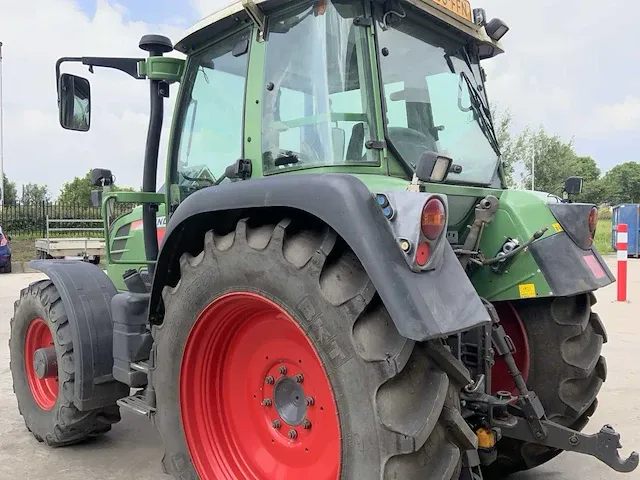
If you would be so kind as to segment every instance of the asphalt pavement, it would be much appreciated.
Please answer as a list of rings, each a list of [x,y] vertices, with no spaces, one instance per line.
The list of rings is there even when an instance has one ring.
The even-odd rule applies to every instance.
[[[0,479],[40,480],[169,480],[161,471],[162,444],[152,424],[146,419],[125,411],[121,422],[108,434],[85,444],[59,449],[51,449],[36,441],[26,429],[15,400],[9,368],[9,321],[12,315],[14,302],[18,297],[20,289],[37,279],[44,278],[41,274],[23,273],[19,274],[0,275]],[[608,368],[608,377],[599,397],[599,407],[585,431],[594,434],[605,424],[610,424],[622,434],[623,454],[629,454],[633,449],[640,450],[640,260],[629,259],[629,303],[615,303],[616,285],[609,286],[598,293],[598,303],[594,308],[601,316],[608,331],[609,341],[604,347]],[[594,458],[572,453],[564,453],[547,464],[531,471],[512,476],[513,480],[640,480],[640,469],[630,474],[618,474]],[[607,261],[614,267],[616,257],[607,257]]]

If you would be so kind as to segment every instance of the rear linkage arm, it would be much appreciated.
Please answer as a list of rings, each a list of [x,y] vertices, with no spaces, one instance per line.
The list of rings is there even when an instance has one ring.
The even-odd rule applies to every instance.
[[[470,409],[486,417],[490,425],[498,431],[498,435],[567,451],[572,451],[589,455],[597,458],[617,472],[627,473],[637,469],[639,462],[639,454],[633,451],[627,459],[620,458],[618,451],[621,447],[619,434],[609,425],[605,425],[598,433],[590,435],[584,434],[558,424],[547,419],[543,406],[536,394],[528,388],[513,358],[515,348],[512,341],[500,323],[499,317],[493,305],[483,299],[486,307],[492,319],[491,331],[492,343],[496,354],[503,358],[520,394],[513,403],[511,393],[498,391],[497,398],[483,392],[484,375],[475,384],[465,388],[462,398]]]

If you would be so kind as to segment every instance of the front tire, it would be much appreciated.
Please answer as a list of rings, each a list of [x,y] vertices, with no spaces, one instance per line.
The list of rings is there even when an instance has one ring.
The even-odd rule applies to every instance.
[[[163,324],[153,329],[157,359],[150,376],[158,397],[155,422],[166,447],[163,462],[166,472],[180,479],[254,478],[265,480],[280,478],[337,479],[417,479],[449,480],[458,478],[461,463],[460,436],[447,418],[459,416],[457,387],[451,385],[448,376],[430,359],[426,346],[406,339],[399,334],[357,257],[333,232],[323,226],[285,220],[268,225],[242,220],[231,233],[207,232],[203,250],[196,257],[185,253],[180,260],[181,277],[176,286],[164,288],[165,314]],[[285,395],[278,399],[278,392],[290,392],[288,404]],[[311,401],[295,404],[297,399],[312,397]]]
[[[58,291],[50,280],[43,280],[31,284],[21,292],[20,298],[15,304],[15,313],[11,320],[10,353],[10,368],[19,411],[24,418],[26,426],[37,440],[53,447],[71,445],[108,432],[113,424],[120,420],[120,413],[117,404],[90,411],[79,411],[73,403],[74,383],[74,348],[82,348],[73,344],[71,328]],[[35,350],[46,349],[50,352],[47,373],[43,378],[39,378],[34,360]]]

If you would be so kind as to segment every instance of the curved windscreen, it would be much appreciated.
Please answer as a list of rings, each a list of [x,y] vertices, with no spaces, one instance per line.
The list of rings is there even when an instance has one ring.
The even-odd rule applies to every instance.
[[[466,47],[442,33],[437,34],[425,25],[419,25],[406,18],[396,26],[378,25],[380,66],[386,107],[386,119],[388,138],[405,162],[414,165],[425,150],[434,151],[453,158],[454,163],[463,168],[460,173],[451,172],[448,177],[450,181],[489,185],[499,164],[499,153],[481,80],[477,57],[469,53]]]

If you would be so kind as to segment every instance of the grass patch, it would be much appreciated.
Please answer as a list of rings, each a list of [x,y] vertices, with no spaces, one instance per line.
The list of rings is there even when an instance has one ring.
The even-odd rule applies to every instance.
[[[612,218],[606,219],[599,218],[596,233],[594,241],[597,249],[600,253],[609,253],[613,252],[611,245],[612,222],[611,219]]]
[[[31,237],[32,238],[20,237],[18,238],[12,237],[10,244],[13,262],[27,262],[31,260],[35,259],[35,238]]]

